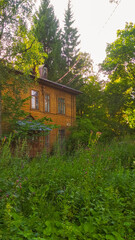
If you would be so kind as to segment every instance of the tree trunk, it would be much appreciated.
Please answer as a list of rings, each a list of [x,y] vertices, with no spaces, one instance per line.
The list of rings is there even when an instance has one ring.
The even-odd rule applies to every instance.
[[[0,91],[0,138],[2,135],[2,97],[1,88]]]

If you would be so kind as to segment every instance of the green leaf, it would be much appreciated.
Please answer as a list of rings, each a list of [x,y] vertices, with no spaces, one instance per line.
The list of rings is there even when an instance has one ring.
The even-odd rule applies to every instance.
[[[106,239],[109,240],[116,240],[116,238],[112,235],[106,235]]]
[[[114,231],[114,232],[111,233],[116,237],[117,240],[124,240],[124,237],[123,239],[119,233]]]

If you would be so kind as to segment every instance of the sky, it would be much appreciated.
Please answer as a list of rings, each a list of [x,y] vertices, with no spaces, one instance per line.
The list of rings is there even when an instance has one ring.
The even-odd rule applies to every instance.
[[[74,26],[78,28],[78,32],[80,35],[80,49],[82,52],[86,52],[90,54],[95,66],[102,62],[105,58],[106,54],[105,51],[107,43],[112,43],[117,37],[116,33],[118,29],[124,29],[126,22],[131,22],[135,23],[135,0],[119,0],[119,4],[118,6],[114,3],[110,3],[109,0],[71,0],[72,10],[73,14],[73,18],[75,21]],[[60,27],[63,28],[64,24],[64,15],[67,8],[68,0],[50,0],[50,3],[53,5],[55,14],[60,23]]]

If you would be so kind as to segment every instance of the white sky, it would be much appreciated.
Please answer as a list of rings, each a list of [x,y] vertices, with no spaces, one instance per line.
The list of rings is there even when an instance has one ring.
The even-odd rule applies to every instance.
[[[74,16],[75,23],[74,26],[77,27],[81,42],[80,47],[82,52],[89,52],[95,64],[99,64],[104,60],[105,56],[106,43],[112,43],[116,38],[116,31],[119,29],[124,29],[126,22],[131,22],[135,23],[135,0],[121,0],[119,5],[114,13],[113,12],[116,6],[116,4],[108,2],[110,0],[71,0],[72,4],[72,9]],[[55,15],[59,19],[61,28],[63,27],[64,15],[65,11],[67,8],[68,0],[50,0],[50,1],[54,8]],[[112,12],[113,14],[111,17]],[[109,20],[108,19],[111,16]]]

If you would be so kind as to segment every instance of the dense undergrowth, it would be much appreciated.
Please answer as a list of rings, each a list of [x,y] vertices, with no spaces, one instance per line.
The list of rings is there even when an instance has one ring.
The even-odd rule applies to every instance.
[[[5,240],[49,240],[67,240],[98,240],[102,239],[111,240],[135,240],[135,172],[134,168],[135,154],[135,141],[130,138],[126,138],[119,141],[114,141],[110,144],[106,145],[99,144],[91,149],[80,149],[71,156],[55,154],[49,157],[45,154],[30,161],[26,153],[24,155],[24,150],[18,151],[14,157],[10,152],[8,144],[4,144],[1,150],[0,165],[0,239]]]

